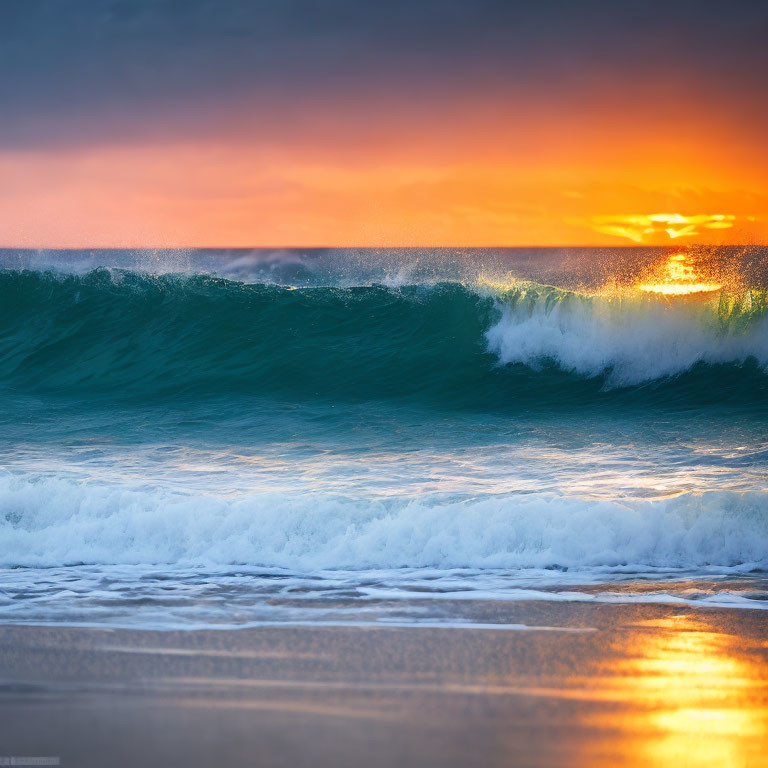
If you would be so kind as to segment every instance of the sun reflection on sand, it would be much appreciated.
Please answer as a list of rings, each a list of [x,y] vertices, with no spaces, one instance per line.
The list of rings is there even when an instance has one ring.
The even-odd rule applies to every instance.
[[[710,630],[704,621],[683,616],[671,616],[640,623],[641,634],[631,634],[637,646],[625,658],[613,666],[605,683],[619,701],[631,703],[629,711],[606,712],[589,718],[593,726],[614,731],[623,757],[635,766],[676,766],[731,768],[765,765],[768,743],[768,670],[748,641]]]

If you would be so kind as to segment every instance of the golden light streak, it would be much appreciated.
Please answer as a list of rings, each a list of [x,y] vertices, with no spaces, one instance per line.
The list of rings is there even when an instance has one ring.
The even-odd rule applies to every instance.
[[[631,693],[631,699],[639,709],[632,714],[602,717],[604,726],[610,723],[636,744],[634,764],[638,766],[743,767],[757,765],[768,734],[765,670],[738,647],[736,638],[713,631],[702,622],[681,615],[645,623],[649,632],[644,643],[637,647],[635,656],[619,663],[614,680],[619,687]]]
[[[715,282],[705,282],[698,276],[693,265],[688,262],[688,257],[683,253],[678,253],[670,256],[664,266],[664,277],[659,281],[643,283],[637,286],[641,291],[668,296],[677,296],[699,294],[706,294],[718,291],[722,288],[722,284]]]

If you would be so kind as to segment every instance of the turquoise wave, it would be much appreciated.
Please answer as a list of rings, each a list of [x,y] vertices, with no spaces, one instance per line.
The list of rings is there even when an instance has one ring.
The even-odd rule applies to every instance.
[[[596,399],[637,404],[660,402],[706,404],[733,402],[760,410],[768,400],[768,331],[765,293],[752,290],[738,297],[723,296],[713,304],[597,298],[530,283],[497,290],[455,283],[429,285],[292,288],[235,282],[210,276],[151,275],[98,268],[81,276],[31,271],[0,271],[0,389],[5,392],[126,398],[203,397],[236,393],[334,401],[396,399],[452,408],[516,409],[527,405],[566,406]]]

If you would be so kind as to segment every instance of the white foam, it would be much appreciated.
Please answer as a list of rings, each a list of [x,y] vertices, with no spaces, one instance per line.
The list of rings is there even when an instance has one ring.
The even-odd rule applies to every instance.
[[[646,299],[614,301],[599,298],[591,299],[573,297],[569,300],[554,302],[540,299],[512,304],[500,303],[501,317],[486,333],[489,351],[497,354],[501,363],[522,363],[536,368],[549,359],[565,370],[589,376],[607,374],[610,385],[631,385],[681,373],[697,363],[742,363],[752,356],[762,366],[768,365],[768,318],[756,319],[740,333],[728,333],[719,322],[714,307],[684,300],[674,301]]]
[[[544,494],[507,495],[462,502],[439,502],[435,499],[367,501],[315,494],[260,493],[231,498],[200,494],[190,495],[165,490],[143,491],[57,479],[37,480],[0,476],[0,566],[51,566],[73,564],[185,564],[210,566],[242,564],[289,568],[298,571],[335,568],[361,569],[418,567],[463,568],[624,567],[628,565],[677,568],[713,566],[768,565],[768,493],[707,492],[660,501],[600,501]]]

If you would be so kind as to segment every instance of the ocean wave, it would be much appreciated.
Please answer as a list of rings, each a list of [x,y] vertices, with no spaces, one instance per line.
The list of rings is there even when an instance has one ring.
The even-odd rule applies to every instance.
[[[768,568],[768,493],[709,492],[653,501],[601,501],[547,494],[526,494],[452,501],[424,498],[373,501],[315,494],[256,493],[235,498],[161,490],[134,490],[55,479],[32,479],[7,476],[0,479],[0,566],[48,567],[81,564],[176,564],[211,567],[235,564],[289,568],[296,572],[323,569],[474,568],[701,568]]]
[[[655,299],[643,296],[589,297],[544,286],[534,285],[511,289],[499,303],[502,316],[486,333],[489,349],[498,355],[502,363],[521,363],[535,368],[549,360],[564,370],[591,377],[605,376],[607,384],[613,386],[634,385],[681,374],[697,364],[718,365],[726,364],[741,365],[752,359],[761,367],[768,365],[768,317],[764,292],[747,292],[736,300],[725,296],[713,302]]]
[[[516,284],[503,291],[456,283],[291,289],[283,286],[239,283],[209,276],[151,275],[102,268],[80,275],[0,270],[0,387],[17,392],[123,396],[235,393],[358,400],[401,398],[454,407],[510,408],[525,403],[565,403],[609,395],[608,390],[654,383],[655,390],[634,396],[684,399],[689,403],[734,399],[764,403],[768,389],[768,314],[764,292],[752,291],[710,303],[629,297],[620,298],[592,297],[537,284]]]

